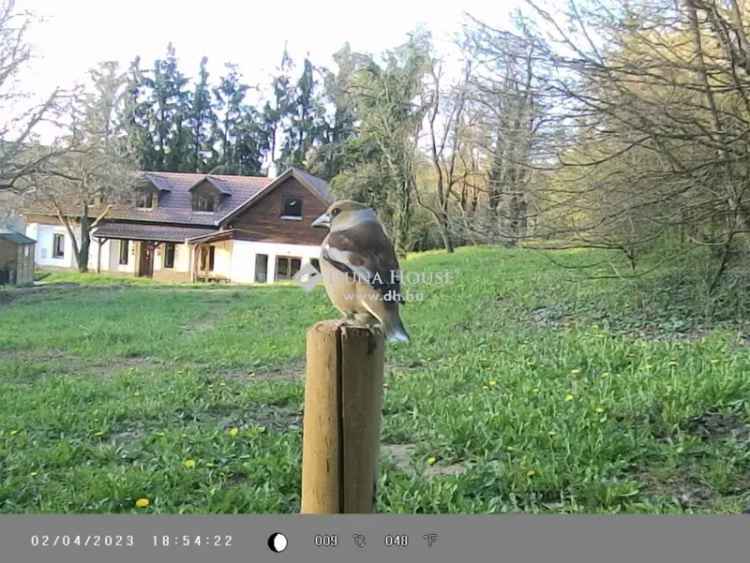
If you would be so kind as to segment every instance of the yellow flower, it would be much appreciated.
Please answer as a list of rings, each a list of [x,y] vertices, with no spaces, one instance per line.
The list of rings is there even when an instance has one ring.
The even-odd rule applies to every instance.
[[[605,409],[602,407],[600,406],[595,409],[595,412],[600,414],[603,413],[604,413]]]
[[[10,432],[10,436],[12,436],[16,435],[19,431],[17,430],[11,430]]]
[[[150,504],[150,500],[149,499],[144,497],[145,498],[140,498],[136,500],[135,505],[138,508],[146,508],[151,505]]]
[[[573,375],[577,375],[580,374],[582,370],[577,368],[572,370],[569,372]]]
[[[572,401],[574,400],[574,396],[571,394],[567,394],[564,399],[567,402]]]
[[[233,427],[228,430],[229,435],[233,437],[237,436],[239,432],[239,430],[237,427]]]
[[[527,471],[527,477],[532,477],[536,475],[536,470],[532,469],[531,469]]]
[[[184,467],[188,469],[192,469],[195,468],[196,464],[196,462],[192,459],[186,459],[183,463]]]
[[[488,385],[492,387],[496,386],[497,382],[496,380],[490,380],[488,383]]]
[[[427,460],[427,464],[431,466],[435,464],[437,461],[435,457],[429,457]]]

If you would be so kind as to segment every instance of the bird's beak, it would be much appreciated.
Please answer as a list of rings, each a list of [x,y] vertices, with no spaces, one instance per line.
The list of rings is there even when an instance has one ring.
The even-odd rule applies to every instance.
[[[331,218],[328,213],[324,213],[324,214],[320,216],[312,222],[311,226],[315,228],[330,228],[331,224]]]

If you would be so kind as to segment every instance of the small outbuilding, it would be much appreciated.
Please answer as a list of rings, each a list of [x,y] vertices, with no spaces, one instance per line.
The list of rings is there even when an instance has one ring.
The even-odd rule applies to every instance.
[[[35,240],[13,231],[5,230],[0,230],[0,284],[23,285],[33,283]]]

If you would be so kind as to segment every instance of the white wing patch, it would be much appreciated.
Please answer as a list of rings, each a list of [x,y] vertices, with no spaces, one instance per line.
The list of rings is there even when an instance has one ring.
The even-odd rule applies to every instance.
[[[343,264],[353,272],[360,279],[358,280],[369,284],[373,278],[373,273],[368,269],[363,266],[354,266],[351,262],[352,253],[347,251],[343,251],[328,244],[325,244],[325,252],[332,260]]]

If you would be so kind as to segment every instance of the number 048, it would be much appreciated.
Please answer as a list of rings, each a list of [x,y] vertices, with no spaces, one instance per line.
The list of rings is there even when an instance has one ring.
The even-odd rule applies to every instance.
[[[385,546],[390,547],[407,547],[408,543],[408,535],[385,535]]]

